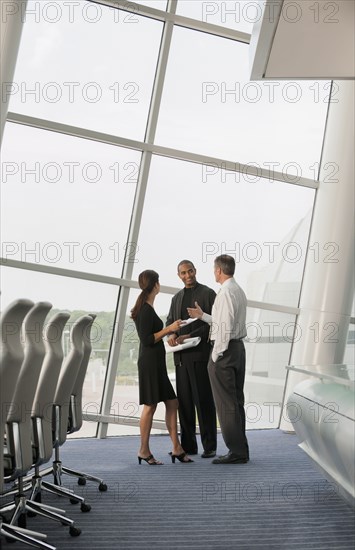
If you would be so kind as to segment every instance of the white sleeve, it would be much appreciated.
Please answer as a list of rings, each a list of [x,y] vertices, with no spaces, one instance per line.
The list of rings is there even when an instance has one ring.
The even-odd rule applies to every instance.
[[[220,295],[219,302],[220,307],[219,310],[220,313],[217,319],[213,321],[217,323],[216,327],[217,329],[212,352],[212,359],[215,363],[221,354],[228,349],[230,337],[233,332],[234,316],[234,309],[230,294],[226,292]]]
[[[201,318],[201,320],[209,324],[213,323],[212,322],[212,317],[211,315],[204,312]]]

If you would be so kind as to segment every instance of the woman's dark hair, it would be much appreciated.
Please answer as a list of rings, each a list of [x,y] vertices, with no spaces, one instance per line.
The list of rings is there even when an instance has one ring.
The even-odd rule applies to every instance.
[[[146,270],[139,274],[138,281],[139,287],[143,290],[139,295],[135,304],[131,312],[131,317],[134,321],[136,319],[141,309],[147,298],[152,291],[157,282],[159,282],[159,277],[158,273],[153,270]]]

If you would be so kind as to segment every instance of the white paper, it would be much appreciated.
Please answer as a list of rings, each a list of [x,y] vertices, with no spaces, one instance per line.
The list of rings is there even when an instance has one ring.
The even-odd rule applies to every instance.
[[[193,347],[197,346],[200,343],[201,339],[200,337],[195,337],[193,338],[185,339],[183,343],[176,346],[170,346],[166,341],[165,343],[165,347],[166,353],[176,352],[179,351]]]
[[[188,325],[197,320],[197,318],[189,318],[187,319],[182,321],[180,326],[184,326]]]

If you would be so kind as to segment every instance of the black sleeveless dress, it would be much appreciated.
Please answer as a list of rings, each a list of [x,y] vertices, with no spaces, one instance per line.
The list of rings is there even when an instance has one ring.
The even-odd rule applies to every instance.
[[[176,398],[176,394],[168,377],[167,372],[165,354],[165,347],[162,340],[154,344],[154,334],[163,329],[163,323],[156,313],[153,307],[146,302],[142,307],[135,321],[135,323],[140,342],[138,362],[139,388],[139,403],[150,405],[160,402]]]

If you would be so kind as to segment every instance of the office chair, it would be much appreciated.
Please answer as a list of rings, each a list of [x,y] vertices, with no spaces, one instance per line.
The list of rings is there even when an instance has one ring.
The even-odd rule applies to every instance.
[[[72,391],[70,398],[69,415],[67,433],[70,434],[79,431],[83,424],[82,405],[82,398],[83,386],[87,370],[92,349],[92,346],[90,336],[93,323],[96,317],[94,314],[89,314],[93,321],[87,326],[83,333],[84,354]],[[89,481],[93,481],[99,484],[98,489],[102,492],[107,491],[107,486],[102,479],[92,475],[83,472],[79,472],[61,465],[61,472],[78,478],[78,485],[85,485],[87,480]],[[59,452],[56,460],[59,462]]]
[[[85,502],[84,498],[76,494],[72,491],[64,487],[62,483],[62,464],[59,457],[59,447],[65,443],[68,426],[69,411],[70,399],[79,370],[84,357],[84,346],[83,342],[85,331],[93,324],[93,318],[85,314],[75,322],[70,332],[71,348],[69,353],[61,367],[53,401],[52,432],[52,443],[55,453],[54,461],[51,468],[39,471],[39,475],[44,476],[52,473],[54,478],[54,483],[50,483],[42,479],[41,486],[44,490],[49,490],[59,495],[68,497],[73,504],[81,502],[81,511],[86,512],[91,511],[91,506]]]
[[[62,335],[65,325],[71,315],[67,313],[59,312],[53,316],[45,327],[43,340],[46,352],[36,390],[31,412],[33,463],[36,472],[32,477],[32,488],[29,500],[41,503],[41,488],[63,497],[63,491],[43,480],[38,467],[50,461],[53,453],[52,422],[53,400],[63,360]],[[65,525],[69,525],[69,532],[71,536],[78,536],[81,530],[75,526],[74,521],[63,516],[64,510],[48,506],[42,503],[41,507],[52,511],[52,519],[56,519]],[[73,492],[68,490],[68,498],[73,497]]]
[[[5,463],[5,481],[17,480],[18,486],[17,504],[9,524],[14,524],[17,520],[20,527],[26,527],[26,513],[38,514],[54,520],[68,526],[70,535],[78,536],[82,531],[75,527],[74,521],[64,516],[64,511],[50,506],[37,503],[27,499],[24,493],[24,476],[33,466],[32,423],[31,413],[38,383],[46,352],[43,340],[43,330],[45,319],[53,305],[47,302],[37,302],[26,316],[23,322],[22,329],[24,340],[24,358],[16,385],[11,405],[7,414],[6,428],[7,436],[7,447],[5,453],[5,459],[8,463],[8,470]],[[10,510],[15,505],[10,505],[6,511]]]
[[[3,440],[5,429],[5,425],[9,436],[4,449],[3,443],[0,454],[0,491],[4,495],[4,467],[10,481],[19,478],[19,489],[18,502],[9,507],[5,506],[0,511],[0,534],[8,540],[17,541],[45,550],[55,550],[55,547],[44,542],[47,536],[41,533],[29,530],[24,528],[25,523],[24,516],[26,508],[21,477],[30,467],[29,461],[30,452],[25,452],[24,447],[29,438],[24,438],[25,430],[19,428],[20,420],[13,426],[8,423],[8,414],[15,416],[21,408],[19,399],[18,382],[21,377],[22,366],[27,362],[31,354],[27,353],[25,357],[21,340],[22,334],[21,328],[26,317],[28,325],[37,318],[42,323],[52,305],[47,303],[40,303],[40,307],[36,310],[33,301],[21,299],[11,303],[2,315],[0,323],[1,339],[0,384],[1,392],[0,433]],[[15,508],[15,513],[12,517],[10,523],[3,521],[6,512]],[[15,526],[14,523],[19,516],[22,518],[23,527]],[[41,310],[39,317],[33,313],[34,309],[37,313]],[[22,420],[26,417],[23,413]]]

